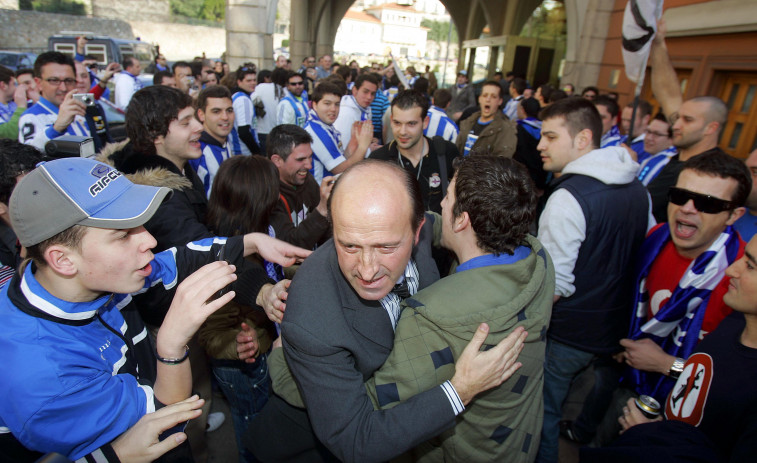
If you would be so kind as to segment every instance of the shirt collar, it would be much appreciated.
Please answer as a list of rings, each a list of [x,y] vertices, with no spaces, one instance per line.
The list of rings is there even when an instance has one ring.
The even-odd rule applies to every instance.
[[[519,246],[514,251],[513,255],[509,255],[504,253],[500,254],[487,254],[473,258],[457,266],[456,270],[458,273],[467,270],[484,267],[498,265],[514,264],[521,260],[525,259],[530,253],[530,248],[523,246]]]

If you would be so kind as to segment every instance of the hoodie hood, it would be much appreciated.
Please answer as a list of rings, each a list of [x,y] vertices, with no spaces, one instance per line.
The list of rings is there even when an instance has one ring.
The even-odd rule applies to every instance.
[[[626,184],[632,182],[637,176],[639,169],[639,164],[633,160],[626,149],[617,146],[594,150],[567,164],[561,173],[566,174],[578,174],[588,176],[601,181],[606,184]]]
[[[95,160],[112,166],[124,173],[126,177],[134,183],[138,184],[171,188],[172,190],[191,189],[193,184],[188,178],[181,174],[173,163],[157,155],[148,155],[134,150],[130,140],[106,145]],[[189,165],[185,168],[192,169]]]

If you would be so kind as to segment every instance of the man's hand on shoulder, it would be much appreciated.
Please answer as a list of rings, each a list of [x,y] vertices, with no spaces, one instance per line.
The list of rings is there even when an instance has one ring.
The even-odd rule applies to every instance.
[[[67,130],[68,126],[73,122],[76,116],[85,116],[86,112],[86,106],[81,102],[73,99],[73,94],[77,92],[76,88],[68,93],[59,108],[58,117],[53,126],[54,129],[59,132],[63,132]]]
[[[455,373],[451,382],[464,405],[468,404],[475,395],[499,385],[511,377],[514,372],[522,366],[521,362],[516,362],[528,334],[523,327],[518,327],[495,347],[485,351],[480,350],[488,334],[489,328],[487,324],[482,323],[465,349],[455,365]]]

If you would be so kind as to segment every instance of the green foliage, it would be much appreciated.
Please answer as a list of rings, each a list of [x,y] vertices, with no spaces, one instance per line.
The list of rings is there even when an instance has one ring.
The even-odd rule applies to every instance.
[[[189,18],[214,21],[223,21],[225,17],[225,0],[170,0],[171,11],[174,16],[181,16]]]
[[[226,0],[205,0],[200,13],[202,19],[221,21],[224,21],[225,17],[225,8]]]
[[[282,47],[288,47],[289,45],[289,39],[283,39],[282,42]]]
[[[446,42],[449,34],[450,22],[444,21],[437,21],[428,19],[424,19],[421,23],[421,27],[426,27],[430,29],[427,36],[428,40],[438,43]],[[458,41],[458,36],[456,28],[452,23],[452,28],[451,43],[455,45]]]
[[[30,10],[53,13],[76,15],[86,15],[86,9],[84,4],[74,0],[19,0],[19,8],[23,10]]]

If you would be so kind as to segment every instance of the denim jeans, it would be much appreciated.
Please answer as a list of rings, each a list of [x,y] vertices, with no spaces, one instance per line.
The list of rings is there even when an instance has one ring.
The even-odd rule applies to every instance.
[[[565,345],[548,338],[546,347],[544,371],[544,418],[540,446],[536,461],[540,463],[554,463],[558,462],[559,422],[562,417],[562,406],[569,392],[573,380],[587,367],[594,363],[596,382],[602,385],[612,380],[608,375],[614,375],[613,371],[609,367],[612,360],[609,356],[600,356]],[[585,403],[590,403],[593,399],[590,393]],[[598,404],[606,408],[607,400],[603,404]]]
[[[251,462],[256,461],[242,445],[242,437],[250,422],[260,411],[267,402],[270,388],[270,377],[268,372],[267,353],[259,356],[254,363],[249,364],[241,361],[211,359],[212,370],[219,386],[226,397],[230,407],[241,462]]]

